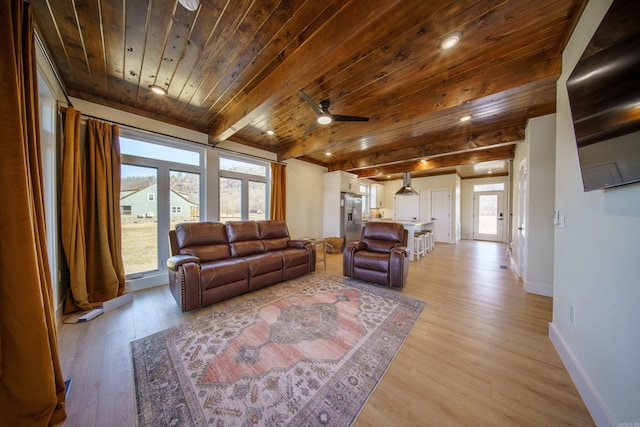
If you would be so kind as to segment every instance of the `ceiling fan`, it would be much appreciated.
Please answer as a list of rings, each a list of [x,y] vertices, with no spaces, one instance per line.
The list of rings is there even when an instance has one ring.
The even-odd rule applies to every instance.
[[[368,122],[370,118],[355,116],[340,115],[329,113],[330,102],[329,99],[322,100],[318,106],[304,91],[300,90],[299,89],[298,94],[311,106],[318,116],[317,120],[302,133],[306,135],[312,131],[318,124],[327,125],[333,121],[340,122]]]

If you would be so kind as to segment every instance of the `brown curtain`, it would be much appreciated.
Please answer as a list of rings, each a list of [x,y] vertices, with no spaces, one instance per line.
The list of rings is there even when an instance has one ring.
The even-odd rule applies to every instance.
[[[272,183],[270,202],[270,219],[279,220],[286,220],[286,165],[278,163],[271,163]]]
[[[0,418],[2,425],[21,426],[46,426],[61,422],[65,417],[65,386],[60,368],[52,286],[47,254],[40,143],[37,80],[32,14],[30,5],[22,0],[0,2],[0,36],[4,42],[0,52],[0,66],[2,73],[0,88],[2,99],[0,106],[0,139],[2,146],[0,161],[0,193],[4,197],[0,225]]]
[[[118,126],[88,118],[87,122],[86,169],[86,225],[87,269],[87,289],[94,302],[102,302],[124,294],[125,283],[121,244],[120,191],[120,164],[119,131]]]
[[[70,106],[65,113],[65,131],[62,168],[63,172],[61,220],[62,241],[70,273],[70,285],[66,303],[65,311],[89,310],[103,302],[123,294],[125,283],[122,257],[119,201],[120,187],[120,167],[119,130],[117,126],[91,119],[87,120],[85,145],[80,142],[80,113]]]
[[[87,292],[86,275],[86,250],[85,245],[83,197],[84,192],[82,178],[83,174],[81,158],[80,127],[81,114],[72,107],[68,107],[64,115],[64,137],[62,161],[61,220],[61,239],[69,273],[69,289],[64,312],[70,312],[78,309],[87,310],[92,309]]]

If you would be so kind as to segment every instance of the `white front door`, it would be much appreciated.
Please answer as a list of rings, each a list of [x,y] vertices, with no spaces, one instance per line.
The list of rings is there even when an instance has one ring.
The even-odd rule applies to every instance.
[[[434,231],[434,241],[438,242],[451,243],[451,213],[452,209],[451,198],[451,190],[437,190],[431,192],[431,199],[432,213],[431,220],[433,221]]]
[[[497,241],[501,242],[503,238],[504,220],[505,219],[503,207],[503,191],[490,191],[486,192],[476,192],[474,198],[474,239],[481,240]]]

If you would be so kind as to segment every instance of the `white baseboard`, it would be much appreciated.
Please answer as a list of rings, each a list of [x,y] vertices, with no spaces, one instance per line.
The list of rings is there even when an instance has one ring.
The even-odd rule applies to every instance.
[[[572,380],[597,426],[619,426],[598,394],[596,390],[560,334],[553,323],[549,323],[549,337],[560,357]]]
[[[122,295],[102,303],[102,308],[104,312],[107,312],[115,309],[121,306],[131,303],[133,300],[133,293],[126,293]]]
[[[553,285],[542,284],[524,281],[524,288],[526,292],[543,296],[549,297],[553,297]]]
[[[519,271],[519,267],[517,263],[511,255],[510,257],[510,261],[511,271],[513,271],[516,276],[516,277],[520,278],[521,276]]]

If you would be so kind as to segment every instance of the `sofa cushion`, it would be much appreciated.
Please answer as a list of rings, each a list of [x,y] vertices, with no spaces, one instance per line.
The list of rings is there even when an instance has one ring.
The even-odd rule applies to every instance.
[[[248,290],[248,263],[243,259],[232,258],[213,262],[209,262],[201,265],[201,277],[202,289],[204,290],[225,285],[230,283],[239,282],[245,283],[246,290]]]
[[[231,257],[229,249],[226,231],[224,224],[219,222],[195,222],[193,223],[181,223],[176,225],[176,240],[178,245],[180,254],[185,255],[190,255],[198,257],[201,262],[215,261]]]
[[[260,236],[264,243],[266,251],[279,250],[287,248],[287,244],[290,238],[286,222],[281,220],[271,220],[269,221],[258,221]]]
[[[225,224],[229,243],[230,252],[232,257],[241,257],[263,253],[265,250],[263,241],[260,238],[259,227],[256,221],[230,221]]]

